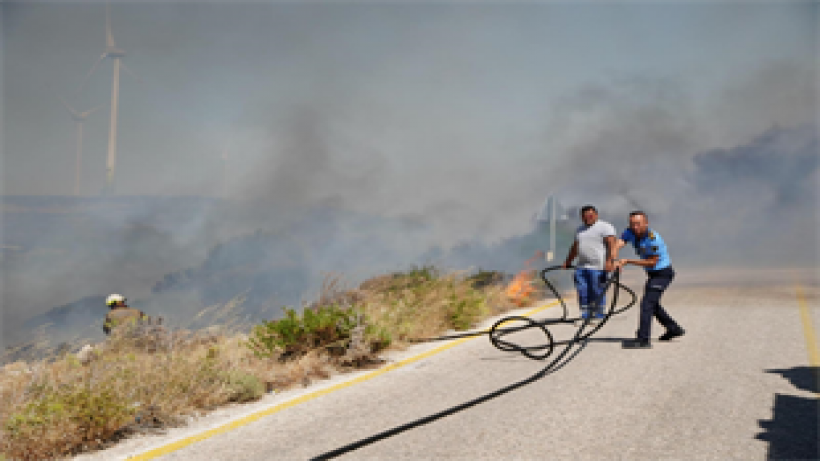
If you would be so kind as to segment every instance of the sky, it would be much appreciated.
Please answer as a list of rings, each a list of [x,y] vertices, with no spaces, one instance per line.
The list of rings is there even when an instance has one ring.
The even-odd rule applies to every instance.
[[[695,239],[695,223],[710,222],[727,233],[756,232],[773,209],[802,245],[816,248],[818,89],[818,5],[814,2],[424,2],[320,2],[294,3],[172,2],[134,3],[111,2],[113,38],[126,53],[121,79],[116,186],[118,195],[219,196],[264,210],[325,205],[424,226],[429,232],[411,251],[473,239],[493,242],[528,230],[546,195],[557,194],[568,206],[591,202],[621,215],[636,207],[645,208],[674,234]],[[105,45],[105,4],[101,2],[4,2],[0,7],[2,18],[2,195],[71,195],[74,185],[75,125],[55,95],[59,94],[80,110],[104,105],[86,121],[81,194],[98,195],[104,183],[112,65],[105,60],[77,92]],[[775,165],[788,165],[773,179],[764,173]],[[730,174],[740,165],[752,165],[742,177]],[[791,183],[798,184],[793,195],[782,193]],[[249,229],[267,221],[258,216]]]

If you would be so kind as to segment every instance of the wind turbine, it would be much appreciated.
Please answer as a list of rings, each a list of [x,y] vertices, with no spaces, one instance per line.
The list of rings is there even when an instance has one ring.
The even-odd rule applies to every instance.
[[[71,107],[63,98],[58,95],[57,96],[64,106],[69,112],[76,125],[76,149],[75,172],[75,177],[74,192],[75,196],[80,196],[80,186],[82,163],[83,128],[83,124],[89,115],[102,107],[103,106],[98,106],[84,112],[80,112]]]
[[[103,53],[94,64],[82,83],[78,91],[81,91],[86,82],[95,71],[101,61],[109,57],[113,62],[113,73],[111,99],[110,122],[109,137],[106,166],[106,179],[104,193],[108,195],[114,194],[114,184],[116,163],[117,145],[117,131],[119,86],[120,66],[128,72],[135,78],[139,80],[137,76],[121,62],[121,58],[126,54],[124,50],[117,47],[112,34],[110,20],[109,4],[106,2],[106,47]]]

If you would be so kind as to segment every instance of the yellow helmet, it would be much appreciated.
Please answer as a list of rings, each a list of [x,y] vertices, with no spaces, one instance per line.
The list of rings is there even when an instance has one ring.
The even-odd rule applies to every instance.
[[[123,296],[119,294],[112,294],[107,297],[106,301],[106,305],[110,307],[118,303],[119,302],[125,302],[126,298]]]

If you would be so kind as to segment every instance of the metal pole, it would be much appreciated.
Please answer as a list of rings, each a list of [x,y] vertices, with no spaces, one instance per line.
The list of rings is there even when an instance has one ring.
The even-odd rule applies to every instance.
[[[107,161],[106,176],[106,194],[114,195],[114,185],[116,161],[117,127],[118,104],[119,82],[120,58],[115,58],[113,65],[113,77],[111,103],[110,126]]]
[[[556,242],[555,235],[555,199],[554,195],[550,197],[549,203],[550,213],[550,249],[546,259],[551,262],[555,256],[555,246]]]

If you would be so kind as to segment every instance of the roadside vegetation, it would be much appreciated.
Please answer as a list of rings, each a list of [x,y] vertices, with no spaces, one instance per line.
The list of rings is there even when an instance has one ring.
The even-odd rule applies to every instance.
[[[407,271],[388,274],[370,279],[354,289],[343,289],[339,278],[327,278],[318,301],[299,310],[286,308],[282,318],[255,325],[250,331],[234,332],[212,328],[201,333],[173,332],[156,325],[122,328],[104,343],[82,354],[69,353],[33,363],[19,362],[5,366],[0,372],[0,459],[51,459],[109,446],[130,434],[157,431],[179,425],[223,405],[257,400],[267,393],[305,385],[341,372],[379,366],[381,351],[406,347],[410,340],[436,336],[450,330],[467,330],[483,319],[520,306],[521,299],[509,299],[503,274],[485,270],[474,274],[444,273],[433,267],[415,267]]]

